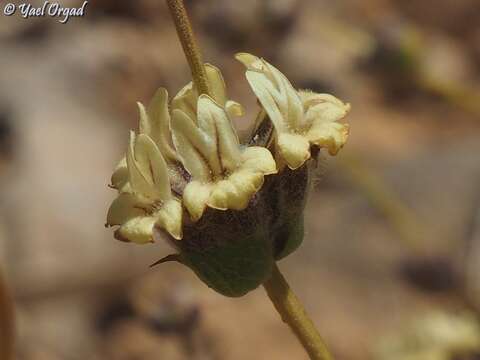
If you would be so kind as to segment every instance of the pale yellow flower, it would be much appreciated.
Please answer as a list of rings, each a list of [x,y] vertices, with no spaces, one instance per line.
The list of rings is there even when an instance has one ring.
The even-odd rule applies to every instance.
[[[343,146],[347,140],[349,128],[347,124],[337,122],[348,113],[350,106],[331,95],[295,90],[287,78],[276,68],[264,60],[250,54],[242,53],[235,57],[247,67],[246,76],[249,84],[267,113],[275,128],[278,151],[281,157],[291,169],[295,169],[303,165],[311,156],[310,150],[312,145],[327,149],[331,155],[335,155]]]
[[[267,149],[259,147],[241,148],[238,138],[229,117],[243,115],[242,105],[227,99],[226,87],[220,71],[214,66],[207,64],[205,66],[212,97],[205,95],[198,96],[198,92],[191,83],[184,87],[172,100],[172,135],[177,152],[185,168],[192,177],[192,181],[188,183],[183,192],[183,202],[191,217],[195,222],[201,217],[207,206],[222,210],[243,210],[248,204],[252,196],[259,190],[263,183],[265,175],[276,173],[276,164],[271,154]]]
[[[276,164],[271,154],[267,149],[260,147],[241,147],[226,110],[207,95],[201,95],[198,100],[196,115],[186,113],[181,106],[175,107],[175,102],[172,111],[172,134],[177,152],[183,164],[192,177],[192,181],[186,185],[183,195],[183,203],[194,221],[199,219],[207,206],[217,209],[224,210],[228,209],[241,210],[246,208],[252,196],[259,190],[263,183],[265,175],[276,173]]]
[[[180,201],[172,195],[166,162],[155,142],[146,134],[135,135],[132,131],[126,158],[128,181],[124,184],[118,197],[113,202],[106,217],[108,226],[121,225],[115,234],[118,239],[140,243],[153,242],[153,227],[157,226],[165,230],[176,239],[181,239],[182,209]]]
[[[140,116],[139,127],[140,134],[145,134],[153,140],[164,157],[167,162],[169,170],[169,174],[177,179],[176,165],[179,161],[176,153],[171,144],[170,125],[170,116],[168,108],[168,92],[163,88],[158,89],[147,108],[142,103],[137,102]],[[128,177],[126,157],[124,157],[117,166],[111,178],[111,186],[121,192],[123,187],[128,183]]]
[[[119,195],[110,206],[107,217],[107,226],[121,225],[114,235],[121,240],[139,243],[153,242],[153,230],[155,226],[165,230],[176,239],[180,239],[182,235],[182,209],[180,201],[172,194],[171,184],[177,184],[183,180],[177,170],[178,157],[171,145],[169,125],[170,117],[168,110],[168,95],[165,89],[159,88],[147,110],[142,104],[138,103],[140,114],[139,136],[132,131],[126,157],[121,160],[112,176],[111,186],[119,191]]]

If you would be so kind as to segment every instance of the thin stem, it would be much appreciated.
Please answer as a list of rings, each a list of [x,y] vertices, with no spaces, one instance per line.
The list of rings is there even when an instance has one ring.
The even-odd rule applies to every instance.
[[[166,0],[176,28],[178,36],[182,45],[183,49],[191,70],[194,83],[196,86],[199,94],[210,94],[209,90],[208,81],[200,50],[195,40],[194,34],[184,5],[182,0]]]
[[[271,278],[264,283],[264,287],[270,299],[284,322],[290,327],[309,355],[310,359],[315,360],[334,360],[323,340],[299,300],[290,288],[287,282],[281,273],[276,264],[273,269]]]
[[[14,338],[15,338],[14,324],[13,305],[5,280],[0,271],[0,359],[8,360],[13,359]]]

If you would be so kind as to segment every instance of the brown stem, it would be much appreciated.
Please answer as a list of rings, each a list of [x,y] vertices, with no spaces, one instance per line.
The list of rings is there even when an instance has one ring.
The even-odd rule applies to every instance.
[[[176,27],[177,32],[192,73],[192,77],[199,94],[210,94],[208,82],[205,69],[200,50],[195,40],[191,24],[188,17],[185,7],[182,0],[166,0],[171,14]]]

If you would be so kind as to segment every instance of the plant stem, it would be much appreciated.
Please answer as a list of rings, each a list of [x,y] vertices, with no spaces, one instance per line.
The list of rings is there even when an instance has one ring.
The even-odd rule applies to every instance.
[[[309,355],[310,359],[317,360],[334,360],[320,335],[299,300],[290,288],[287,282],[281,273],[276,263],[273,269],[271,278],[264,283],[264,287],[270,299],[283,320],[291,329],[303,346]]]
[[[12,302],[5,279],[0,270],[0,359],[5,360],[9,360],[13,359],[15,334],[14,327],[13,303]]]
[[[200,50],[195,40],[194,34],[184,5],[182,0],[166,0],[176,28],[178,36],[182,45],[183,49],[191,70],[193,81],[197,89],[199,94],[210,94],[209,90],[208,81]]]

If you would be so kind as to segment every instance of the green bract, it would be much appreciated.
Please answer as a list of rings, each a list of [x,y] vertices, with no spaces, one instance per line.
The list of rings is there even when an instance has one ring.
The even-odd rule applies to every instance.
[[[267,229],[264,225],[262,219],[263,212],[257,204],[252,204],[245,209],[240,211],[208,209],[198,222],[184,224],[184,238],[180,241],[174,241],[179,252],[177,256],[169,257],[165,259],[178,261],[188,266],[209,286],[216,291],[226,296],[237,297],[243,295],[265,281],[270,274],[273,263],[273,247],[269,240]]]

